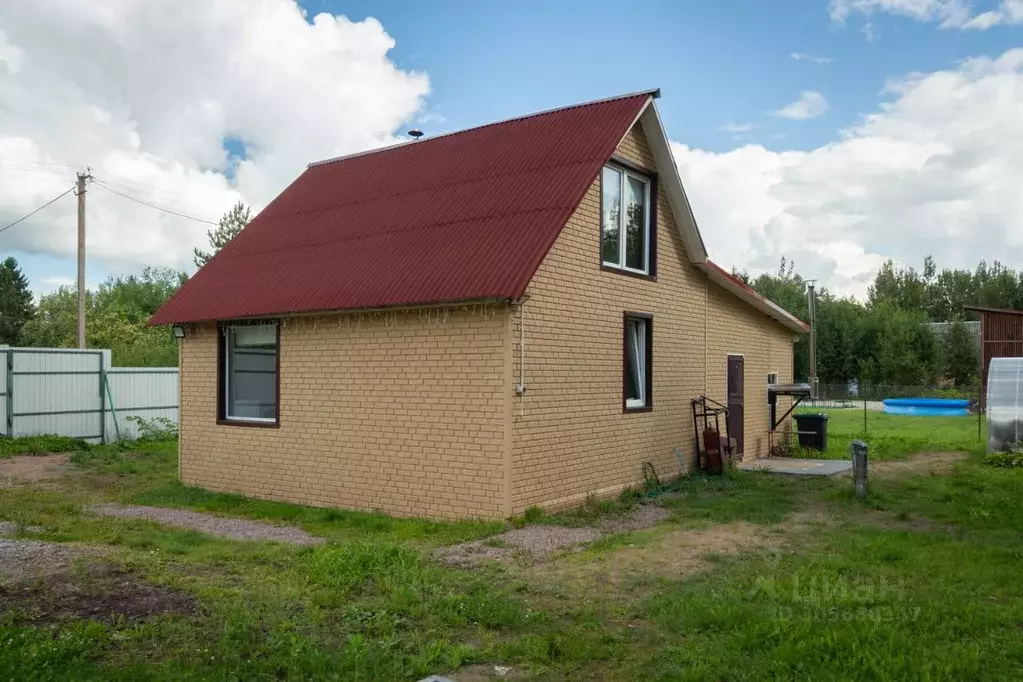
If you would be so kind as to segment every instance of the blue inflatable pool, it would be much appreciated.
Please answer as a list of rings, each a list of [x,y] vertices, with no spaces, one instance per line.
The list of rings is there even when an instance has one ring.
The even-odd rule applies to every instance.
[[[964,399],[912,398],[896,398],[883,400],[884,413],[893,414],[919,416],[964,416],[968,414],[969,401]]]

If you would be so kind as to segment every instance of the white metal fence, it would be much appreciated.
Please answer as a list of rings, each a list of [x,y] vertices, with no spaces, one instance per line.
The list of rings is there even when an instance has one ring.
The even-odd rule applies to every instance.
[[[146,418],[163,417],[177,423],[179,414],[178,368],[134,368],[110,367],[110,350],[18,348],[0,346],[0,361],[4,361],[5,371],[0,371],[0,414],[6,417],[0,435],[15,436],[53,434],[83,438],[92,441],[109,442],[118,438],[134,438],[138,428],[125,418],[131,416]]]

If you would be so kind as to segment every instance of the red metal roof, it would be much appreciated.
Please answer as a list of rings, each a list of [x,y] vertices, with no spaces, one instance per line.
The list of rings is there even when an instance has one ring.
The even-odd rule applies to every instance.
[[[741,279],[709,260],[697,266],[708,274],[711,280],[722,286],[738,297],[765,314],[793,330],[802,333],[809,332],[809,325],[790,313],[749,286]]]
[[[164,304],[150,320],[153,325],[307,312],[399,306],[486,299],[517,299],[600,170],[654,93],[647,92],[538,114],[354,156],[312,165]]]

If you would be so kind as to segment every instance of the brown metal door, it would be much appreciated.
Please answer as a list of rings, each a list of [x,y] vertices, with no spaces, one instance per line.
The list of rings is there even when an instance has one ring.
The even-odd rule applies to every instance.
[[[744,357],[740,355],[727,355],[727,382],[728,434],[730,438],[734,439],[736,445],[734,453],[741,455],[744,451]]]

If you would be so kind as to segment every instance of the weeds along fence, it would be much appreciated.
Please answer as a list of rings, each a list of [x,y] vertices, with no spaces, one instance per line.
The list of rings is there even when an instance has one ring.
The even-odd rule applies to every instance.
[[[0,347],[0,362],[4,363],[0,376],[0,415],[4,420],[0,435],[8,437],[51,434],[81,438],[94,442],[109,442],[122,438],[137,438],[137,425],[127,417],[139,417],[143,419],[164,418],[179,423],[179,385],[177,368],[136,368],[112,367],[109,349],[61,349]]]
[[[952,387],[945,387],[933,385],[911,385],[877,384],[859,385],[855,382],[848,384],[819,384],[815,400],[803,402],[809,408],[824,408],[830,410],[848,410],[862,412],[864,434],[870,432],[872,422],[879,421],[876,417],[885,413],[884,400],[902,398],[923,398],[966,401],[965,413],[962,419],[970,418],[976,420],[978,437],[980,438],[984,419],[980,402],[980,386]]]

